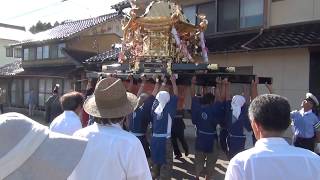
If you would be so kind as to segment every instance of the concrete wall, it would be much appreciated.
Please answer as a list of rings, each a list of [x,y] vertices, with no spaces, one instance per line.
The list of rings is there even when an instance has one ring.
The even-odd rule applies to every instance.
[[[307,91],[309,90],[309,50],[304,48],[302,49],[272,50],[267,51],[236,53],[231,54],[227,54],[209,55],[210,63],[217,63],[221,66],[253,66],[253,73],[259,76],[269,77],[273,77],[273,83],[274,93],[282,95],[288,98],[291,104],[292,108],[298,108]],[[259,93],[262,94],[268,92],[264,85],[259,85]]]
[[[8,64],[20,59],[22,58],[6,57],[6,46],[7,48],[10,44],[17,43],[17,41],[10,40],[0,39],[0,67],[6,64]]]
[[[270,17],[270,24],[271,26],[284,24],[300,22],[307,21],[316,20],[320,20],[320,0],[277,0],[279,1],[271,2]]]

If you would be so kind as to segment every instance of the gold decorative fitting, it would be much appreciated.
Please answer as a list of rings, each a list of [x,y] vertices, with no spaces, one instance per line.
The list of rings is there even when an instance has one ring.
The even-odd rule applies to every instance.
[[[210,70],[218,70],[218,64],[208,64],[207,69]]]
[[[228,67],[227,66],[226,71],[232,73],[230,72],[235,72],[235,67]]]
[[[172,73],[171,66],[171,62],[170,60],[167,64],[167,72],[170,76]]]
[[[139,64],[139,62],[135,62],[134,67],[134,71],[138,71],[140,69]]]

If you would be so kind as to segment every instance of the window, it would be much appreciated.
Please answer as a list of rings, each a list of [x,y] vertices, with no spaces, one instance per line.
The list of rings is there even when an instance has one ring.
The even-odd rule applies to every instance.
[[[28,106],[29,97],[30,89],[30,85],[29,87],[30,83],[29,79],[25,79],[24,82],[24,105],[27,106]]]
[[[51,59],[55,59],[58,58],[58,47],[55,43],[55,45],[51,45],[50,47],[49,54],[50,52],[50,57]]]
[[[15,48],[14,51],[14,57],[17,58],[21,58],[22,56],[22,49],[20,48]]]
[[[208,21],[208,26],[206,32],[205,30],[205,34],[212,34],[216,32],[216,14],[217,16],[216,9],[216,1],[211,1],[213,2],[198,5],[198,6],[197,14],[205,14]]]
[[[40,79],[39,82],[39,106],[44,106],[46,100],[51,96],[52,92],[52,79]]]
[[[65,43],[60,43],[58,46],[58,57],[61,58],[65,57],[64,52],[63,54],[62,49],[66,47]]]
[[[218,6],[218,30],[219,32],[230,31],[238,30],[239,28],[239,10],[240,12],[239,5],[239,0],[222,0],[224,1],[219,1]]]
[[[258,27],[263,25],[263,21],[264,1],[262,0],[222,0],[224,1],[219,1],[218,6],[218,31],[220,32],[231,31],[235,31],[240,29],[243,28]]]
[[[33,48],[29,48],[29,58],[27,59],[31,60],[35,60],[36,58],[36,48],[32,47]]]
[[[64,79],[64,87],[63,85],[64,89],[64,93],[67,93],[72,91],[71,84],[71,80],[67,79]]]
[[[197,9],[195,5],[193,6],[187,6],[183,8],[184,15],[185,15],[190,22],[192,24],[196,24],[196,11]]]
[[[43,48],[41,47],[37,47],[37,60],[42,59],[43,59]]]
[[[261,0],[241,0],[240,15],[240,28],[255,27],[263,25],[263,1]]]
[[[17,100],[16,96],[17,92],[16,94],[17,90],[17,82],[14,80],[13,79],[11,86],[11,104],[15,105],[16,103],[17,105],[16,98]]]
[[[24,55],[23,53],[23,59],[25,60],[29,60],[29,50],[30,49],[27,48],[23,49],[23,51]]]
[[[214,0],[215,1],[210,1],[210,2],[197,5],[189,6],[184,7],[183,10],[184,14],[190,22],[192,24],[197,24],[201,23],[198,21],[201,21],[197,18],[197,14],[205,14],[207,18],[208,22],[208,26],[206,32],[205,30],[205,34],[211,34],[216,32],[216,1]]]
[[[42,49],[43,53],[43,59],[48,59],[49,57],[49,46],[47,45],[42,47],[44,48]]]
[[[7,47],[6,50],[6,57],[13,57],[13,48],[9,47]]]

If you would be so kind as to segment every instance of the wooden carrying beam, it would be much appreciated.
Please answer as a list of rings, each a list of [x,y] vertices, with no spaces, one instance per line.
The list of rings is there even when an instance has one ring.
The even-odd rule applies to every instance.
[[[180,85],[190,85],[192,76],[196,76],[197,78],[197,85],[208,86],[215,86],[216,82],[215,81],[217,77],[226,78],[232,83],[236,83],[249,84],[255,79],[256,75],[233,74],[231,73],[208,73],[204,74],[186,73],[181,73],[177,75],[177,84]],[[141,82],[140,81],[141,74],[118,73],[114,75],[123,80],[128,80],[129,78],[127,77],[132,76],[134,80],[134,84],[135,83]],[[168,84],[170,84],[169,77],[167,74],[160,73],[154,74],[156,73],[145,73],[144,75],[149,82],[154,83],[155,83],[153,79],[154,76],[160,76],[158,77],[165,76],[168,80]],[[107,73],[102,73],[95,72],[87,74],[88,79],[89,78],[97,78],[102,77],[102,78],[106,77],[111,74]],[[268,77],[259,77],[259,84],[266,84],[264,83],[272,84],[272,78]]]

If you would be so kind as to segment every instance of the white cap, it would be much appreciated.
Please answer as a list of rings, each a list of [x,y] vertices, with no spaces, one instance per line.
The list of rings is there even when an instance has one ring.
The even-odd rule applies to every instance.
[[[316,95],[315,97],[312,93],[306,93],[306,99],[310,98],[311,99],[315,102],[316,106],[320,105],[319,104],[319,102],[317,98],[316,99]]]

